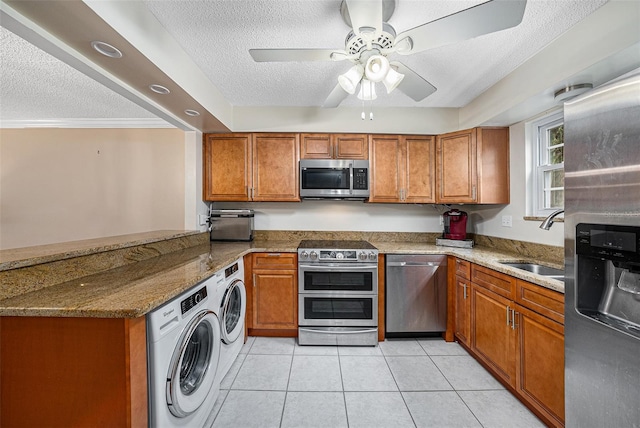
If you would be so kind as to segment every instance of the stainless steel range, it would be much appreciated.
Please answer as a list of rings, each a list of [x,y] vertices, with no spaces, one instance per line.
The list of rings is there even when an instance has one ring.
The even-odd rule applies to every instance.
[[[303,240],[298,247],[299,302],[299,331],[298,340],[300,345],[325,345],[376,346],[378,342],[378,250],[367,241],[345,241]]]

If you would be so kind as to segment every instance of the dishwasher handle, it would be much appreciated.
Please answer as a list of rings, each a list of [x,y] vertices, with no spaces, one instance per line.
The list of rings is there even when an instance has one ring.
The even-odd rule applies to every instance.
[[[390,267],[438,267],[442,265],[441,263],[435,262],[407,262],[401,261],[403,262],[387,262],[387,266]]]

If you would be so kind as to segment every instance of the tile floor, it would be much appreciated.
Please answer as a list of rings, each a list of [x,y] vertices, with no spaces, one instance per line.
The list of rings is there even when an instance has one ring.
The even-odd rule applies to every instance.
[[[222,384],[215,411],[214,428],[225,427],[243,428],[248,427],[368,427],[545,427],[541,422],[456,343],[447,343],[440,339],[408,339],[388,340],[375,347],[325,347],[299,346],[293,338],[250,337]]]

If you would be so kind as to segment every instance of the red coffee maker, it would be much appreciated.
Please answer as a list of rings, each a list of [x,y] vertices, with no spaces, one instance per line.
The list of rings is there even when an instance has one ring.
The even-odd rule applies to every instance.
[[[443,239],[462,240],[466,239],[466,235],[467,213],[456,209],[453,209],[443,213],[444,227]]]

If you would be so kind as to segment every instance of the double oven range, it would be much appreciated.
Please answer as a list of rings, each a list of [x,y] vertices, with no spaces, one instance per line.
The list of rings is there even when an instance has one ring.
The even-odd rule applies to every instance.
[[[367,241],[345,241],[303,240],[298,247],[299,321],[298,341],[300,345],[325,345],[376,346],[378,341],[378,250]]]

